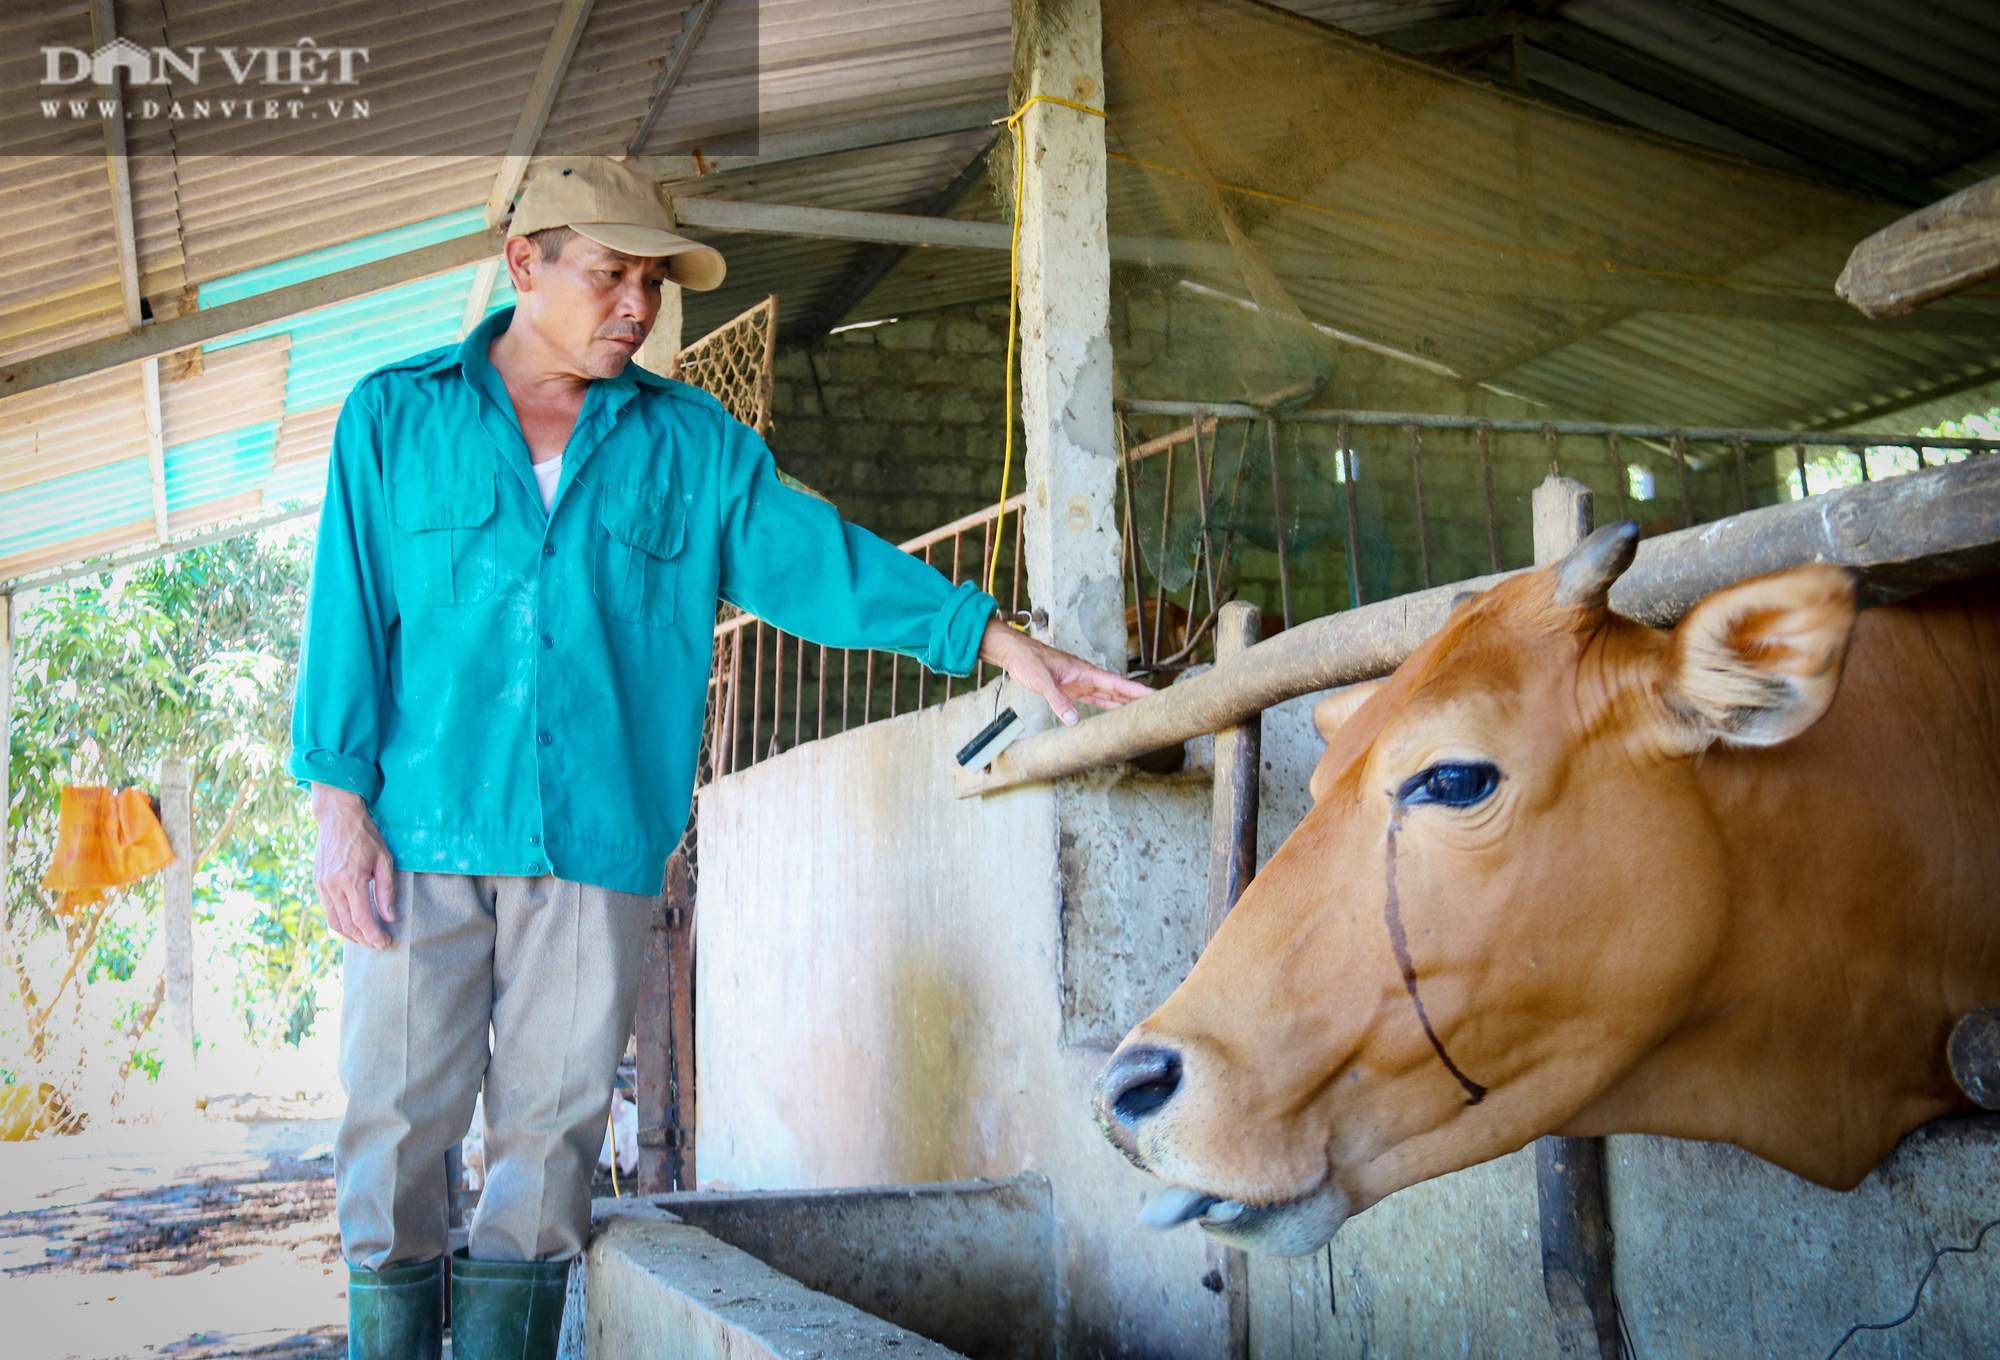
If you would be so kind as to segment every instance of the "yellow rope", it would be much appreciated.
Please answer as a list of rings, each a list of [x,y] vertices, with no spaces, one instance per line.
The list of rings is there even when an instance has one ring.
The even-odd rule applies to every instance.
[[[986,577],[985,592],[992,595],[997,573],[997,562],[1003,535],[1000,524],[1009,495],[1012,457],[1014,369],[1018,334],[1019,247],[1025,180],[1025,162],[1021,118],[1037,103],[1052,103],[1104,119],[1108,117],[1103,110],[1052,95],[1034,95],[1004,120],[1012,137],[1016,175],[1012,234],[1010,249],[1010,304],[1003,399],[1004,425],[1003,479],[996,515],[996,524]]]

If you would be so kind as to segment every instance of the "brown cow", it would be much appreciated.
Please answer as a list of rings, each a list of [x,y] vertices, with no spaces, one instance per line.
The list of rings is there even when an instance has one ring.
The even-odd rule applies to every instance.
[[[1388,680],[1329,698],[1315,715],[1330,744],[1312,780],[1315,806],[1248,890],[1183,985],[1126,1039],[1099,1082],[1099,1122],[1132,1161],[1176,1185],[1147,1210],[1156,1226],[1195,1217],[1225,1241],[1290,1255],[1315,1250],[1350,1216],[1400,1188],[1519,1149],[1540,1135],[1640,1132],[1733,1143],[1826,1187],[1851,1188],[1912,1128],[1968,1107],[1945,1066],[1949,1026],[1968,1010],[2000,1004],[2000,581],[1967,582],[1858,614],[1848,573],[1816,565],[1751,580],[1709,596],[1669,632],[1628,621],[1604,607],[1611,580],[1629,563],[1637,534],[1626,524],[1596,533],[1563,564],[1515,578],[1466,604]]]

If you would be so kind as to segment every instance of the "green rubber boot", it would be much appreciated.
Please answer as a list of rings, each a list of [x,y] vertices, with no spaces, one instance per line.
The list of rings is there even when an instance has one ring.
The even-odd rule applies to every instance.
[[[437,1360],[441,1357],[446,1258],[438,1257],[420,1263],[378,1271],[350,1268],[348,1360]]]
[[[462,1248],[451,1257],[453,1360],[554,1360],[558,1350],[571,1261],[531,1262],[472,1260]]]

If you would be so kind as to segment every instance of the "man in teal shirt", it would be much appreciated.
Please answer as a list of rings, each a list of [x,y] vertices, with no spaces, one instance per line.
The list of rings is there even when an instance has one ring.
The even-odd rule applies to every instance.
[[[781,481],[763,441],[698,389],[656,377],[630,362],[657,314],[662,282],[712,289],[724,272],[717,252],[673,234],[671,210],[649,179],[619,162],[580,157],[543,163],[515,210],[505,254],[517,301],[455,346],[385,366],[356,386],[338,419],[295,708],[292,773],[310,786],[320,832],[314,876],[332,928],[347,940],[340,1062],[350,1104],[336,1146],[337,1209],[350,1277],[350,1356],[436,1357],[446,1274],[443,1165],[483,1089],[488,1175],[466,1246],[450,1263],[456,1360],[553,1356],[566,1274],[588,1228],[588,1194],[619,1056],[630,1031],[651,901],[688,816],[719,598],[828,647],[894,650],[954,676],[996,663],[1074,722],[1076,700],[1111,707],[1148,691],[1002,626],[990,596],[950,581]]]

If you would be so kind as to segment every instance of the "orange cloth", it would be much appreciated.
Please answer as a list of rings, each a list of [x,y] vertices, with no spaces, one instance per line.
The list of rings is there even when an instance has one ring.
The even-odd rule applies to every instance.
[[[63,891],[61,910],[66,913],[101,899],[104,889],[120,886],[157,870],[175,858],[164,831],[143,791],[131,787],[116,794],[102,786],[67,786],[62,789],[58,842],[52,864],[42,880],[42,887]]]

